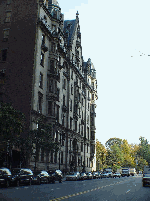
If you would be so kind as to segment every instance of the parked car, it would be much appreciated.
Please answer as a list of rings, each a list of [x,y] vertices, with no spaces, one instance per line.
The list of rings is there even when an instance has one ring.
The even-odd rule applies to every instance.
[[[117,172],[113,173],[113,178],[119,177],[120,179],[121,175],[121,174]]]
[[[80,180],[80,173],[78,172],[72,172],[66,175],[66,181],[73,180],[78,181],[76,180]]]
[[[112,172],[108,172],[110,178],[113,178],[113,173]]]
[[[102,179],[101,172],[98,172],[98,178],[101,179]]]
[[[46,171],[40,170],[42,171],[35,171],[33,172],[33,176],[32,183],[35,184],[47,183],[47,185],[50,181],[50,176],[49,175]]]
[[[108,172],[102,172],[101,175],[102,178],[109,178],[109,176]]]
[[[92,172],[93,178],[94,179],[98,179],[99,177],[98,172]]]
[[[49,170],[47,171],[50,177],[50,182],[55,183],[55,181],[59,181],[59,183],[62,183],[63,175],[61,170]]]
[[[25,168],[15,168],[13,169],[12,170],[12,178],[11,183],[17,186],[20,186],[20,184],[26,184],[31,185],[33,177],[33,173],[32,170]]]
[[[3,167],[5,168],[0,168],[0,186],[2,186],[9,187],[11,182],[12,176],[12,175],[11,171],[7,168]]]
[[[150,174],[146,173],[144,175],[143,173],[142,182],[143,187],[148,186],[150,186]]]
[[[87,174],[85,173],[80,173],[80,179],[82,180],[86,180],[87,178]]]
[[[85,174],[87,174],[87,179],[93,179],[93,176],[91,172]]]

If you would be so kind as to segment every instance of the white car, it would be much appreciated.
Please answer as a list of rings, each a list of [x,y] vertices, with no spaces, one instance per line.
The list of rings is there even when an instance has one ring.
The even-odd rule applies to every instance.
[[[102,172],[101,174],[101,178],[109,178],[109,176],[108,172]]]
[[[121,175],[121,174],[117,172],[115,173],[113,173],[113,178],[119,177],[120,179]]]
[[[67,181],[76,180],[74,181],[80,180],[80,173],[78,172],[72,172],[73,173],[69,173],[67,176],[66,174],[66,181]]]
[[[113,178],[113,173],[112,172],[108,172],[109,176],[109,177]]]

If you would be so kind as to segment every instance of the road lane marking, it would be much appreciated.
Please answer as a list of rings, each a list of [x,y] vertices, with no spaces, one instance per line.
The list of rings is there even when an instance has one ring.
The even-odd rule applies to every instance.
[[[121,181],[119,182],[118,182],[104,186],[95,188],[90,190],[85,190],[87,191],[80,192],[65,196],[63,196],[59,198],[55,198],[48,201],[53,201],[64,200],[64,199],[76,196],[88,193],[94,191],[99,190],[99,189],[111,186],[115,185],[116,184],[123,183],[126,181]],[[125,193],[129,193],[130,192],[130,188],[129,190]]]
[[[130,192],[131,189],[130,189],[126,191],[126,194]]]

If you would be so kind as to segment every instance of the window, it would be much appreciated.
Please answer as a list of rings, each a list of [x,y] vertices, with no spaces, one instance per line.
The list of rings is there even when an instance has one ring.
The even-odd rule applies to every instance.
[[[54,67],[54,60],[50,60],[50,68],[53,69]]]
[[[54,54],[55,52],[55,43],[52,43],[51,46],[51,50]]]
[[[1,56],[0,60],[2,61],[6,61],[7,57],[7,49],[3,49],[2,51],[1,49],[1,55],[0,56]]]
[[[79,134],[80,132],[80,123],[79,125]]]
[[[44,74],[40,73],[39,82],[39,87],[42,88],[43,88],[43,75]]]
[[[44,14],[44,20],[46,24],[47,22],[47,18]]]
[[[41,52],[41,60],[40,65],[43,66],[44,66],[44,53]]]
[[[66,79],[64,79],[63,82],[63,89],[66,89]]]
[[[44,0],[44,4],[46,7],[47,9],[48,7],[48,0]]]
[[[83,152],[83,142],[81,142],[81,152]]]
[[[59,106],[57,104],[57,111],[56,118],[59,122]]]
[[[55,163],[57,163],[57,152],[55,152]]]
[[[41,161],[44,162],[44,149],[41,149]]]
[[[87,142],[87,152],[88,154],[88,149],[89,145]]]
[[[71,83],[71,95],[73,95],[73,85]]]
[[[75,131],[77,131],[77,121],[75,121]]]
[[[49,85],[49,92],[51,92],[52,94],[53,90],[53,80],[50,80]]]
[[[38,107],[39,113],[42,113],[42,102],[43,96],[39,91],[38,96]]]
[[[53,151],[51,151],[51,163],[53,163]]]
[[[83,125],[81,128],[81,134],[83,137]]]
[[[56,31],[56,25],[52,24],[52,32],[55,31]]]
[[[70,100],[70,111],[72,111],[72,100]]]
[[[11,4],[11,0],[7,0],[6,4]]]
[[[87,138],[89,139],[89,127],[87,127],[87,135],[88,137]]]
[[[48,101],[48,115],[52,116],[52,112],[53,114],[52,109],[52,101]]]
[[[43,33],[42,38],[42,44],[45,44],[45,35]]]
[[[63,106],[65,106],[65,95],[63,95]]]
[[[9,29],[4,29],[3,32],[3,41],[7,41],[9,36]]]
[[[72,129],[72,118],[70,116],[70,129]]]
[[[63,113],[62,120],[62,124],[64,127],[65,121],[65,117]]]
[[[71,72],[71,79],[73,79],[73,69]]]
[[[63,164],[63,152],[61,152],[61,164]]]
[[[11,11],[7,11],[6,14],[5,22],[10,22],[11,20]]]
[[[84,105],[83,102],[83,97],[82,100],[82,107]]]
[[[94,100],[94,94],[92,94],[92,100]]]
[[[59,101],[59,95],[60,89],[57,88],[57,101]]]

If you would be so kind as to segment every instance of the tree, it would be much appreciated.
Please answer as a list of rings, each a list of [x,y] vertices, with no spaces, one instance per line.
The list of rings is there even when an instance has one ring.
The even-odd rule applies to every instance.
[[[150,143],[149,145],[147,139],[145,139],[145,138],[141,136],[139,139],[140,141],[139,148],[137,154],[138,156],[146,160],[146,161],[150,166]]]
[[[9,166],[12,164],[9,164],[8,160],[8,156],[12,157],[11,154],[12,153],[11,151],[13,146],[20,137],[20,136],[24,129],[24,123],[25,117],[23,113],[15,109],[14,108],[11,104],[5,103],[0,103],[0,156],[1,154],[1,157],[4,152],[6,153],[7,161],[7,166]]]
[[[116,144],[120,147],[121,147],[122,141],[122,139],[118,138],[110,138],[105,144],[106,148],[109,149],[110,149],[111,146],[115,144]]]
[[[43,150],[46,154],[46,159],[48,163],[48,156],[50,151],[57,152],[59,151],[59,143],[54,141],[52,137],[52,126],[43,122],[45,121],[42,119],[38,119],[36,122],[36,123],[38,126],[38,128],[30,131],[29,136],[29,142],[30,142],[29,146],[32,150],[31,151],[31,155],[34,155],[35,159],[35,169],[36,167],[36,163],[37,163],[40,150]],[[28,138],[27,139],[28,141]]]
[[[96,155],[97,169],[101,170],[100,169],[99,164],[101,165],[102,169],[103,169],[104,164],[105,166],[106,156],[106,150],[104,145],[96,139]]]
[[[123,161],[122,166],[125,167],[135,167],[135,159],[132,154],[131,146],[128,144],[127,140],[124,139],[122,144],[121,147],[123,154]]]

